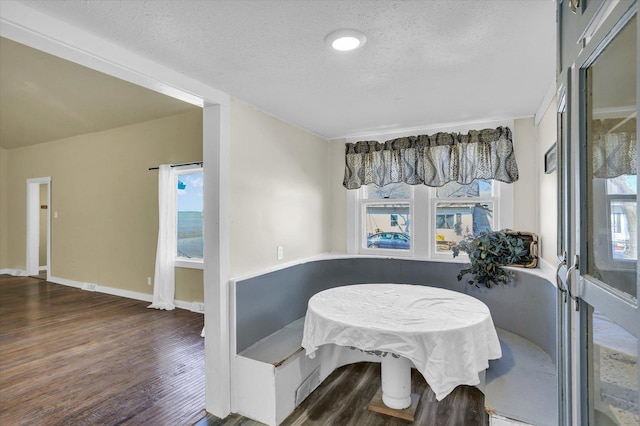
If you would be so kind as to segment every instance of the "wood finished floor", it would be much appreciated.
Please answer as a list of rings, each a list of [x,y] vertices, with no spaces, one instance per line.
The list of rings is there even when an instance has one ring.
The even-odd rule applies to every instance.
[[[148,303],[67,287],[28,277],[13,277],[2,275],[0,279],[0,425],[192,425],[203,426],[234,425],[253,426],[262,424],[235,414],[221,420],[204,412],[204,341],[199,336],[204,321],[202,315],[178,309],[169,312],[146,309]],[[368,402],[380,386],[380,364],[360,363],[340,368],[327,378],[285,421],[282,425],[397,426],[410,423],[367,410]],[[461,386],[439,403],[421,375],[414,370],[412,374],[412,392],[422,395],[414,424],[434,426],[487,426],[488,418],[484,410],[484,396],[477,388]]]
[[[412,370],[412,392],[421,395],[421,402],[416,413],[416,420],[412,423],[367,410],[368,404],[380,386],[380,363],[358,363],[339,368],[335,371],[283,422],[281,426],[403,426],[412,425],[431,426],[486,426],[490,423],[484,407],[484,395],[476,387],[460,386],[439,403],[422,376],[416,370]],[[263,424],[234,414],[223,420],[210,415],[198,422],[196,426],[257,426]]]
[[[204,416],[204,344],[200,334],[203,324],[203,315],[183,310],[163,311],[147,309],[149,303],[62,286],[33,278],[2,275],[0,279],[0,425],[192,425]]]

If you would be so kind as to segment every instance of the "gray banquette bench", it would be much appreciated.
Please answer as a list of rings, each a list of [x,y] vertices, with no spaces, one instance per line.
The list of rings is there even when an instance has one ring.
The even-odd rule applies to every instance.
[[[456,276],[465,265],[460,263],[360,257],[343,257],[301,263],[272,272],[231,281],[231,339],[236,355],[232,361],[232,411],[272,425],[280,424],[310,392],[339,365],[368,359],[355,359],[338,364],[324,365],[322,355],[311,361],[301,347],[304,316],[309,298],[325,289],[344,285],[364,283],[394,283],[423,285],[443,288],[468,294],[481,300],[489,307],[500,338],[503,354],[500,360],[492,361],[486,373],[485,402],[490,413],[537,425],[557,425],[556,334],[556,287],[539,273],[515,268],[516,280],[508,285],[478,288],[456,280]]]

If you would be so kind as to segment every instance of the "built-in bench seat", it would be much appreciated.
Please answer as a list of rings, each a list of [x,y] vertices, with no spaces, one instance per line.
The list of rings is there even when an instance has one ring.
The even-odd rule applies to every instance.
[[[262,339],[240,353],[239,355],[248,358],[273,365],[274,367],[278,367],[303,350],[301,344],[303,335],[304,317],[296,320],[270,335]]]
[[[319,291],[336,286],[372,282],[390,282],[429,285],[467,293],[483,301],[490,308],[503,350],[503,358],[491,362],[486,374],[485,401],[488,408],[497,415],[537,425],[557,425],[557,393],[555,361],[555,287],[539,274],[516,270],[518,280],[510,285],[491,288],[475,288],[455,280],[460,264],[450,263],[364,258],[343,258],[310,262],[232,282],[232,343],[236,348],[237,354],[232,364],[233,386],[232,411],[272,425],[280,424],[309,393],[313,391],[335,368],[352,362],[380,360],[361,352],[329,345],[321,346],[315,359],[309,359],[301,346],[305,312],[308,299]]]

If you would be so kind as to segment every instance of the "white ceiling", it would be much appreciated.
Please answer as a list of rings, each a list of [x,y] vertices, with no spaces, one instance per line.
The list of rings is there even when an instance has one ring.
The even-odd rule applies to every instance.
[[[269,0],[229,1],[105,1],[21,0],[28,6],[123,46],[139,54],[223,91],[268,113],[329,139],[340,137],[454,123],[533,116],[555,78],[555,2],[550,0],[383,1]],[[339,28],[355,28],[365,33],[368,39],[364,48],[348,53],[331,51],[323,42],[327,34]]]

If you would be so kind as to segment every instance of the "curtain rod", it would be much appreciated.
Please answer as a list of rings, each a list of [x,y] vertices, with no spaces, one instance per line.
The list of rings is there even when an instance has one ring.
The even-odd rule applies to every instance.
[[[203,162],[201,161],[197,162],[193,162],[176,164],[171,164],[170,167],[175,167],[191,165],[203,165]],[[157,170],[160,168],[158,167],[152,167],[147,170]]]

